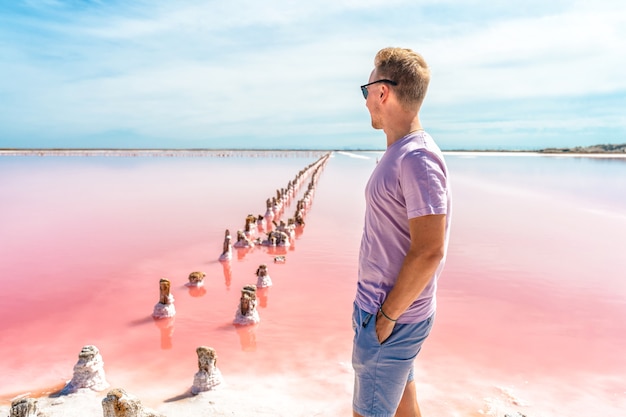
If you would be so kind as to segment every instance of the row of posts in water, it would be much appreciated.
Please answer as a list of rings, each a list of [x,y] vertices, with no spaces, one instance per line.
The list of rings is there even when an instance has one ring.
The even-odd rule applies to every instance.
[[[286,188],[276,189],[276,196],[266,199],[266,207],[264,215],[255,216],[251,214],[245,218],[244,228],[237,231],[237,239],[233,244],[229,228],[225,230],[225,234],[222,252],[219,257],[220,262],[228,262],[232,259],[233,247],[238,250],[246,250],[256,246],[277,247],[289,247],[294,241],[296,234],[296,229],[304,227],[304,219],[312,201],[314,189],[321,170],[327,162],[331,154],[326,154],[297,173],[294,179],[289,181]],[[256,284],[248,284],[242,287],[240,301],[233,321],[234,325],[246,325],[259,323],[260,319],[257,309],[257,290],[271,286],[272,281],[266,264],[260,264],[256,271],[257,280]],[[164,278],[159,281],[160,294],[159,301],[154,307],[152,316],[156,319],[173,318],[176,313],[174,305],[174,298],[170,291],[171,282]],[[295,212],[286,223],[280,218],[287,207],[309,175],[311,179],[302,198],[297,201]],[[189,276],[187,286],[196,287],[202,286],[206,274],[201,271],[193,271]],[[278,256],[274,258],[274,263],[281,263],[286,261],[285,256]],[[259,236],[260,231],[266,233],[265,239]]]

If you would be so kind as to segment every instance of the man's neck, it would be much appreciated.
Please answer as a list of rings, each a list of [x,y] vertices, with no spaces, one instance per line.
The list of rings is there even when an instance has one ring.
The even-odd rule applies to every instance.
[[[385,129],[385,133],[387,138],[387,147],[389,147],[396,142],[411,133],[418,131],[423,130],[420,122],[417,116],[414,119],[407,123],[400,123],[394,124],[387,129]]]

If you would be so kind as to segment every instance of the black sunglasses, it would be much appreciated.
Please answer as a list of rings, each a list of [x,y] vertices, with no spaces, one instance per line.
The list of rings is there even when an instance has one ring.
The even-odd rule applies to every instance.
[[[390,80],[386,79],[382,79],[380,80],[374,81],[364,85],[360,86],[364,99],[367,99],[368,95],[368,91],[367,87],[373,84],[384,82],[384,83],[388,83],[394,86],[398,86],[397,82]]]

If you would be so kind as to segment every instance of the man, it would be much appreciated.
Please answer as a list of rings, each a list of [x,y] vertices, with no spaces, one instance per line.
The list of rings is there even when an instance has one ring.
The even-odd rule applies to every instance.
[[[430,71],[423,57],[409,49],[387,48],[378,51],[368,83],[361,87],[374,129],[383,129],[387,140],[387,149],[373,171],[365,190],[366,204],[365,221],[359,257],[359,272],[353,319],[355,333],[352,358],[355,375],[353,414],[361,417],[421,416],[417,401],[413,370],[414,360],[432,327],[436,306],[435,296],[438,278],[443,268],[449,234],[450,212],[450,193],[446,167],[441,151],[430,136],[422,129],[419,113],[430,79]]]

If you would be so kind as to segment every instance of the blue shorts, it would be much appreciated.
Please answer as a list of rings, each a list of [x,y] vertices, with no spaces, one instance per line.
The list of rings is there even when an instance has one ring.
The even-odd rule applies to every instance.
[[[375,329],[376,315],[361,310],[355,303],[353,317],[353,328],[355,332],[353,347],[352,363],[355,373],[355,381],[353,401],[353,410],[365,417],[393,417],[402,397],[406,384],[414,379],[413,370],[414,360],[421,349],[422,344],[429,334],[433,324],[434,315],[419,323],[413,324],[402,324],[396,323],[391,335],[380,345]]]

